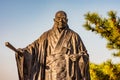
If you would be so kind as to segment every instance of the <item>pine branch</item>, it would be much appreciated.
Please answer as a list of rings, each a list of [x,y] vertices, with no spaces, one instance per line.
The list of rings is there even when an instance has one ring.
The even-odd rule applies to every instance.
[[[100,15],[94,12],[92,13],[88,12],[88,13],[84,15],[85,17],[86,22],[85,23],[83,26],[85,29],[90,31],[95,32],[98,34],[99,34],[108,41],[107,48],[112,49],[120,50],[120,18],[116,16],[116,12],[114,11],[110,11],[106,14],[108,14],[108,18],[103,18],[99,16]]]

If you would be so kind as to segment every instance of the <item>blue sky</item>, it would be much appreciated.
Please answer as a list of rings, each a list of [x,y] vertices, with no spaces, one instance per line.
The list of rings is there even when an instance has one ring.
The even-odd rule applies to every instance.
[[[91,12],[96,12],[100,14],[100,15],[104,17],[108,11],[112,10],[117,11],[117,14],[119,17],[120,13],[120,5],[119,7],[120,0],[74,0],[28,0],[0,0],[0,66],[1,64],[0,69],[1,73],[0,74],[0,80],[18,80],[18,77],[16,63],[15,59],[14,52],[9,49],[3,45],[7,40],[17,48],[23,48],[34,41],[35,40],[44,32],[53,27],[53,21],[54,15],[55,13],[60,10],[64,10],[68,15],[68,19],[69,19],[68,23],[70,28],[77,32],[81,37],[87,49],[90,56],[90,61],[98,64],[103,62],[107,60],[108,59],[112,59],[112,61],[116,63],[117,62],[119,61],[118,58],[113,58],[110,54],[114,51],[108,51],[110,50],[106,49],[106,40],[101,38],[100,36],[93,33],[85,30],[82,26],[85,21],[84,18],[84,14],[90,11]]]

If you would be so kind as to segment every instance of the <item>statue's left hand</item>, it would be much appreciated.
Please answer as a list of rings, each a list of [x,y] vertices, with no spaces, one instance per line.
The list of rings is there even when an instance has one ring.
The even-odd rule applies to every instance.
[[[77,54],[72,54],[69,56],[72,61],[77,61],[78,60],[80,56]]]

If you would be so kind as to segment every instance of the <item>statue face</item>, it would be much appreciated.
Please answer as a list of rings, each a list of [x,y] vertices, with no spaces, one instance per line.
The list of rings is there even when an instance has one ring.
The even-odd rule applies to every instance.
[[[64,12],[58,12],[56,15],[54,20],[56,25],[57,25],[58,28],[62,28],[61,29],[66,27],[67,25],[67,17]]]

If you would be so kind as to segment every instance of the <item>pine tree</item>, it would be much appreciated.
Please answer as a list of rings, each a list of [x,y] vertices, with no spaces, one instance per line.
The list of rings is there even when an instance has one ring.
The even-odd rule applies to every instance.
[[[116,52],[112,55],[119,57],[120,57],[120,18],[115,14],[118,14],[114,11],[110,11],[107,13],[108,17],[106,18],[102,18],[104,17],[99,16],[99,14],[94,12],[93,13],[89,12],[83,16],[85,16],[86,23],[85,21],[85,24],[83,26],[86,28],[84,29],[97,33],[95,34],[100,34],[100,36],[101,36],[107,40],[107,48],[108,48],[112,50],[116,50],[118,52]]]

